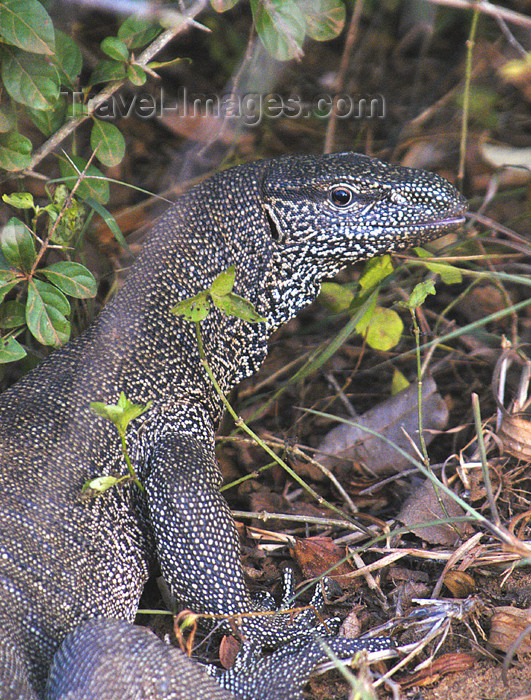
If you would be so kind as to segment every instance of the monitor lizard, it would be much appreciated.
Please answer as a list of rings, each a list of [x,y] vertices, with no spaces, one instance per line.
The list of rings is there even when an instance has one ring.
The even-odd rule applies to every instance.
[[[451,231],[462,225],[466,202],[446,180],[427,172],[390,165],[356,153],[344,153],[321,156],[293,156],[253,162],[219,172],[181,197],[155,225],[124,286],[84,334],[54,352],[0,397],[0,503],[2,522],[0,537],[0,685],[4,698],[42,698],[54,655],[63,639],[71,633],[55,659],[46,697],[125,697],[110,691],[113,681],[124,680],[130,697],[143,697],[138,688],[150,687],[165,657],[176,684],[157,686],[159,698],[216,697],[209,680],[185,658],[132,625],[143,588],[156,559],[174,595],[194,612],[233,615],[256,609],[243,578],[238,537],[228,506],[219,491],[221,477],[214,453],[214,436],[224,408],[200,362],[193,325],[169,312],[176,303],[207,288],[216,276],[231,265],[236,266],[235,292],[251,302],[265,321],[251,324],[214,310],[202,324],[203,345],[211,368],[225,394],[258,369],[266,356],[268,335],[317,296],[322,278],[332,276],[349,263],[403,249]],[[130,424],[128,448],[145,492],[132,484],[111,489],[90,501],[79,498],[86,480],[124,470],[118,437],[110,424],[89,412],[90,401],[114,403],[122,390],[135,403],[153,402],[149,411]],[[297,626],[254,617],[241,619],[240,630],[248,645],[286,645],[284,657],[294,675],[300,667],[306,675],[322,652],[301,630],[311,625],[306,618]],[[242,662],[242,671],[220,680],[238,697],[262,697],[256,677]],[[102,692],[103,671],[96,673],[99,691],[77,690],[93,664],[107,654],[117,662]],[[270,698],[298,697],[299,689],[271,691]],[[287,665],[275,667],[275,658],[269,665],[279,683]],[[348,648],[371,647],[370,640]],[[131,635],[123,648],[124,629]],[[221,697],[231,697],[216,685]],[[310,658],[309,669],[300,660]]]

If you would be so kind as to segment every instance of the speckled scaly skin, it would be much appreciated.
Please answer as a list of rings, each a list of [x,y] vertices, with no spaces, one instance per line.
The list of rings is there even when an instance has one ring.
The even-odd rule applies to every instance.
[[[104,618],[133,621],[140,595],[156,557],[175,596],[194,611],[234,615],[254,608],[242,576],[238,537],[227,505],[218,490],[221,478],[214,456],[214,435],[223,408],[200,364],[193,325],[170,313],[172,305],[208,287],[219,272],[236,265],[236,292],[252,302],[267,322],[251,325],[215,311],[201,324],[205,350],[211,367],[225,393],[256,370],[266,356],[268,334],[316,297],[322,277],[335,275],[347,263],[398,250],[441,235],[461,224],[465,203],[449,183],[429,173],[387,165],[360,155],[346,153],[327,156],[299,156],[256,162],[222,172],[190,191],[157,222],[124,287],[84,335],[60,349],[0,397],[0,685],[2,698],[40,698],[53,656],[63,638],[84,620]],[[134,487],[114,488],[94,500],[80,500],[82,484],[99,475],[124,471],[116,429],[89,411],[90,401],[115,403],[121,390],[135,403],[154,402],[151,410],[131,424],[127,443],[146,494]],[[290,640],[295,632],[254,620],[241,626],[247,639],[258,644]],[[244,676],[228,687],[241,697],[253,697],[253,689]],[[176,675],[185,678],[191,662],[178,658]],[[140,682],[123,671],[134,698]],[[198,679],[183,684],[197,692],[199,698],[204,689]],[[79,655],[80,669],[92,649],[89,641]],[[160,698],[181,697],[178,690],[158,691]],[[297,697],[281,690],[270,698]],[[80,691],[71,698],[93,697]],[[121,697],[110,693],[94,697]]]

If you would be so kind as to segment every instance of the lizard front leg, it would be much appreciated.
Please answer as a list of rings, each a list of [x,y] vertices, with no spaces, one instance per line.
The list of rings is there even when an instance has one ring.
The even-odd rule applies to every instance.
[[[221,478],[214,454],[213,440],[208,443],[188,434],[169,432],[159,441],[150,455],[145,483],[149,520],[155,536],[161,570],[175,597],[194,612],[228,616],[241,615],[251,612],[275,609],[274,601],[267,593],[252,601],[243,576],[239,538],[227,503],[219,492]],[[237,623],[243,639],[260,646],[277,647],[295,638],[300,640],[318,624],[318,617],[310,610],[300,613],[294,620],[291,614],[281,612],[292,606],[293,592],[292,577],[285,575],[284,580],[285,593],[277,615],[242,617]],[[319,587],[311,603],[318,610],[324,606],[323,596]],[[229,624],[224,624],[225,631],[230,631]]]
[[[219,492],[221,477],[214,457],[213,440],[208,445],[193,436],[180,433],[168,433],[158,442],[149,457],[147,475],[144,480],[150,523],[155,535],[158,556],[162,571],[174,595],[194,612],[230,615],[246,612],[252,609],[251,599],[243,578],[239,539],[228,505]]]

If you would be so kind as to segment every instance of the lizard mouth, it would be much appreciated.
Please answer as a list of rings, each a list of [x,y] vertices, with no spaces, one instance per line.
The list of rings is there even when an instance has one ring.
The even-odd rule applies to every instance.
[[[421,228],[444,227],[444,228],[451,227],[457,227],[465,223],[466,220],[464,216],[456,216],[454,217],[449,217],[444,219],[421,223],[415,224],[411,227],[417,228]]]

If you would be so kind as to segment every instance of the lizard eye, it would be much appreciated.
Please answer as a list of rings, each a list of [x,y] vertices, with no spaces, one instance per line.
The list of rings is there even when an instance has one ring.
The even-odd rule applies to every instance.
[[[341,208],[345,208],[349,206],[352,202],[354,198],[354,194],[352,190],[343,185],[333,187],[330,191],[330,200],[336,207]]]

